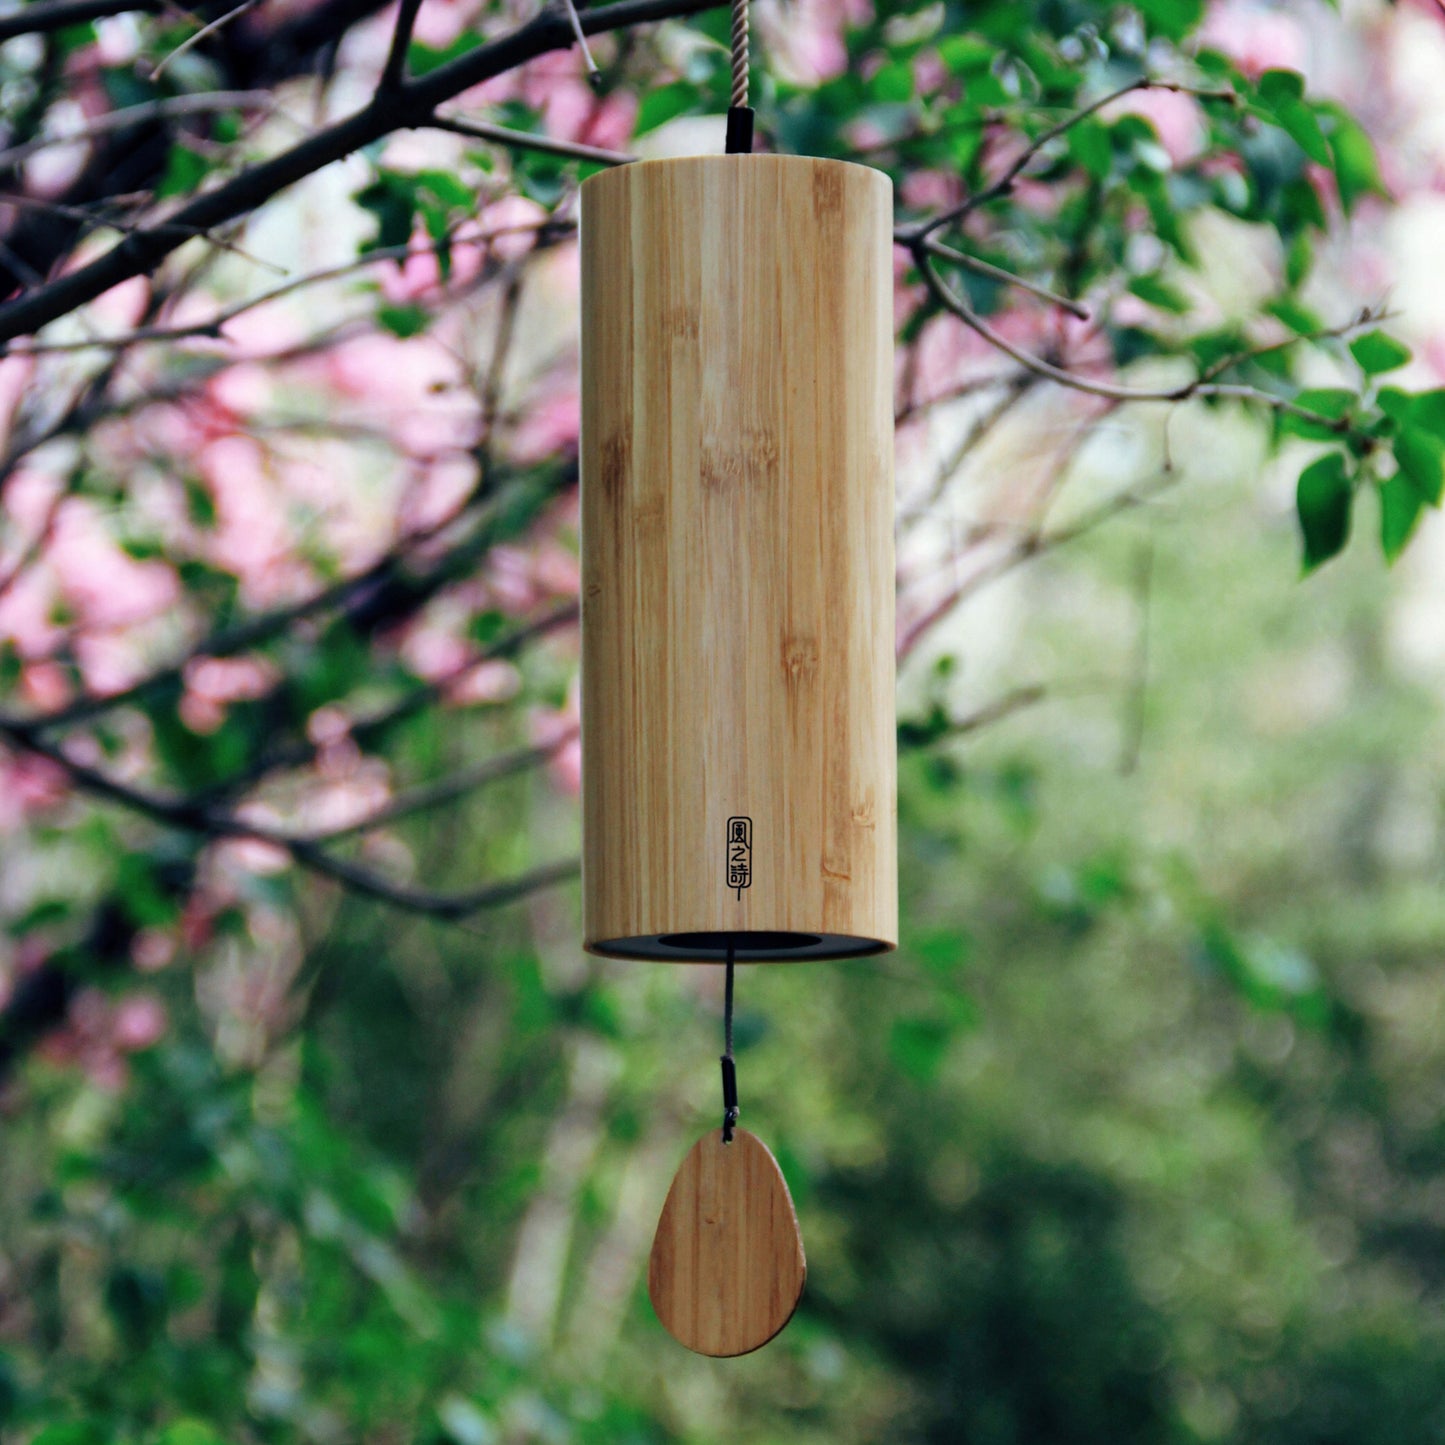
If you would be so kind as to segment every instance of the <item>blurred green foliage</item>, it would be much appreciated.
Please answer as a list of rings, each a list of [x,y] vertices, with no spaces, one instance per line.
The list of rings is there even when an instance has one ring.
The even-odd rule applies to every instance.
[[[1379,486],[1382,547],[1394,559],[1445,477],[1445,406],[1376,382],[1404,361],[1402,344],[1377,331],[1328,345],[1348,384],[1302,390],[1286,356],[1262,352],[1220,371],[1305,408],[1256,431],[1223,406],[1204,414],[1178,501],[1100,532],[1010,584],[1008,668],[943,667],[905,693],[900,786],[904,943],[886,960],[745,972],[737,1027],[744,1120],[775,1148],[795,1194],[811,1261],[801,1314],[773,1347],[729,1364],[683,1356],[652,1317],[642,1289],[646,1251],[672,1168],[715,1115],[718,983],[712,972],[584,960],[569,891],[456,929],[323,894],[294,872],[250,877],[251,899],[298,930],[305,964],[275,1005],[286,1025],[257,1040],[226,1013],[227,945],[255,922],[240,908],[215,920],[204,963],[155,973],[174,1026],[113,1089],[33,1052],[9,1090],[0,1138],[0,1438],[32,1445],[209,1445],[213,1442],[968,1442],[972,1445],[1433,1445],[1445,1436],[1445,1167],[1439,698],[1390,651],[1395,605],[1360,548],[1302,586],[1294,580],[1295,523],[1258,496],[1267,449],[1290,437],[1328,447],[1299,476],[1296,502],[1308,569],[1343,551],[1359,491]],[[1212,143],[1244,160],[1236,170],[1171,165],[1143,117],[1090,118],[1043,160],[1061,205],[1031,210],[1002,194],[972,238],[977,253],[1078,295],[1113,280],[1158,317],[1109,331],[1117,356],[1216,365],[1250,349],[1252,315],[1193,326],[1194,222],[1221,213],[1275,233],[1281,281],[1267,314],[1302,334],[1320,327],[1305,293],[1325,215],[1308,166],[1327,167],[1346,211],[1382,190],[1372,147],[1354,119],[1278,70],[1253,81],[1209,49],[1176,50],[1202,17],[1200,0],[1146,0],[1113,16],[1073,0],[959,5],[886,7],[847,38],[856,65],[818,87],[762,76],[761,122],[786,150],[851,154],[848,126],[866,120],[890,170],[944,170],[976,189],[990,172],[982,121],[999,115],[1033,137],[1081,100],[1174,60],[1242,98],[1204,111]],[[272,640],[288,684],[200,736],[162,688],[146,711],[167,782],[201,790],[258,765],[325,703],[386,684],[366,643],[398,592],[424,584],[399,572],[376,579],[377,612]],[[193,853],[101,820],[69,831],[53,894],[8,927],[16,940],[98,904],[93,932],[63,956],[70,977],[120,989],[109,939],[176,924]],[[575,845],[575,814],[538,776],[526,774],[399,828],[424,877],[498,877],[546,841]],[[417,710],[364,737],[409,775],[433,776],[521,741],[517,720]],[[466,201],[447,175],[381,172],[359,195],[384,246],[422,226],[439,244]],[[644,98],[641,127],[720,107],[726,57],[713,44]],[[524,476],[460,570],[527,528],[570,475]],[[995,686],[1032,688],[1035,705],[967,737],[948,722]],[[920,95],[912,62],[936,52],[964,98]],[[235,588],[198,565],[185,581],[230,620]],[[519,188],[555,196],[557,160],[519,157]],[[1037,681],[1067,674],[1095,658],[1107,684],[1058,696]],[[965,271],[958,282],[984,316],[1009,304],[999,284]],[[1142,622],[1133,553],[1147,525],[1155,564]],[[427,315],[392,305],[380,324],[408,336]],[[528,672],[528,696],[562,692],[567,679]],[[1139,625],[1150,637],[1147,669],[1130,671]],[[725,16],[695,22],[718,42]]]

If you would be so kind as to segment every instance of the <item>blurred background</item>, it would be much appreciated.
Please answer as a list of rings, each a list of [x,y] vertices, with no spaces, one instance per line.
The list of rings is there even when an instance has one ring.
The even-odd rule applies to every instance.
[[[898,251],[901,948],[885,959],[741,971],[736,1022],[743,1122],[777,1152],[808,1245],[809,1285],[793,1324],[758,1355],[712,1362],[675,1346],[646,1302],[646,1255],[670,1177],[695,1137],[717,1123],[722,971],[588,959],[578,945],[575,184],[597,161],[564,147],[659,155],[720,148],[726,11],[596,37],[600,90],[565,48],[464,91],[455,116],[562,142],[561,154],[445,129],[400,130],[49,325],[0,360],[7,448],[0,499],[0,1438],[8,1442],[975,1442],[979,1445],[1434,1445],[1445,1434],[1445,533],[1435,516],[1445,439],[1399,521],[1408,450],[1445,378],[1445,14],[1433,3],[898,5],[758,0],[754,82],[764,143],[886,165],[904,222],[957,206],[1054,124],[1141,73],[1244,100],[1141,89],[1043,143],[1015,189],[940,237],[1005,272],[947,274],[993,335],[1107,393],[1051,383],[945,307]],[[21,297],[370,99],[395,29],[395,11],[264,0],[184,49],[211,11],[124,12],[0,44],[9,291]],[[533,19],[531,5],[424,0],[408,55],[428,75]],[[1344,536],[1323,547],[1298,478],[1323,452],[1349,466]],[[1109,386],[1179,388],[1218,363],[1253,397],[1122,404]],[[155,104],[226,88],[254,97],[204,111]],[[1085,321],[1012,284],[1014,275],[1086,304]],[[1288,399],[1342,427],[1289,421]],[[152,106],[123,131],[104,116]]]

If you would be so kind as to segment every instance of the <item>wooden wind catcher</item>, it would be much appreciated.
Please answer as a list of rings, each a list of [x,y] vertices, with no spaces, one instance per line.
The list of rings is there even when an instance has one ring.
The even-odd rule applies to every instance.
[[[891,182],[866,166],[800,157],[730,154],[628,164],[593,176],[582,186],[582,363],[583,915],[585,948],[604,956],[728,964],[728,1047],[723,1060],[725,1124],[699,1141],[682,1165],[662,1212],[648,1277],[658,1317],[681,1342],[707,1355],[737,1355],[761,1346],[788,1322],[802,1290],[805,1260],[790,1197],[774,1158],[753,1135],[732,1128],[738,1114],[731,1044],[732,964],[854,957],[894,949],[897,939],[895,781]]]

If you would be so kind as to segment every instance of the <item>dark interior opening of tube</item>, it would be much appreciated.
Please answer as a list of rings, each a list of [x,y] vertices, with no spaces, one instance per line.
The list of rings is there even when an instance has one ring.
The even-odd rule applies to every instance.
[[[596,952],[606,955],[664,961],[724,961],[730,944],[738,962],[791,961],[861,957],[886,951],[887,945],[875,939],[854,936],[777,931],[741,930],[737,931],[689,931],[659,935],[625,937],[602,940],[592,945]]]

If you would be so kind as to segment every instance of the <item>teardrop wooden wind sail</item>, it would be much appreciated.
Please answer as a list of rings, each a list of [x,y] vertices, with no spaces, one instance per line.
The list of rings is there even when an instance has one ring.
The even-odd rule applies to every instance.
[[[891,182],[870,167],[802,157],[729,154],[627,164],[591,177],[582,188],[582,661],[584,946],[598,955],[729,965],[724,1127],[700,1140],[672,1185],[654,1247],[648,1287],[659,1316],[678,1340],[703,1353],[732,1356],[759,1347],[787,1323],[803,1287],[803,1254],[791,1201],[776,1162],[756,1137],[732,1130],[737,1114],[730,1039],[732,963],[855,957],[894,949],[897,939],[895,780]]]

